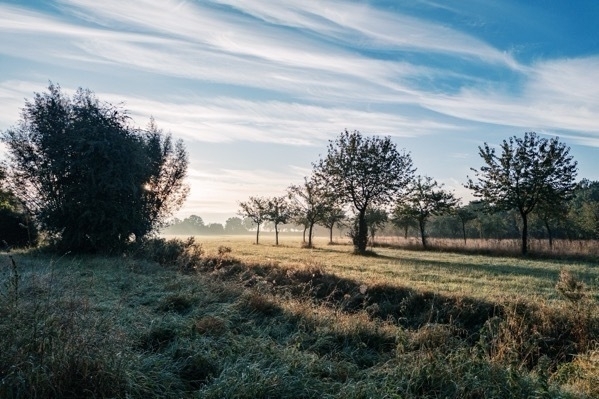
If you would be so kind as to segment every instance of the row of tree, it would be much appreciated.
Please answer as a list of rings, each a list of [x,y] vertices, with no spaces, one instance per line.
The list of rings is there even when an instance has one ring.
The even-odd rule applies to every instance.
[[[466,205],[450,208],[424,219],[424,230],[416,212],[400,204],[389,211],[383,208],[369,208],[366,213],[366,221],[370,245],[374,244],[375,236],[381,235],[408,238],[417,237],[422,241],[423,229],[425,237],[463,239],[465,244],[468,239],[489,239],[498,240],[520,238],[522,229],[520,215],[515,210],[487,212],[488,206],[481,201],[473,201]],[[529,220],[529,237],[548,240],[550,248],[554,239],[582,240],[599,239],[599,182],[583,179],[576,186],[564,213],[547,219],[543,213],[531,212]],[[183,219],[174,219],[162,232],[166,234],[189,235],[245,235],[257,232],[256,224],[249,218],[231,217],[224,223],[205,223],[200,216],[192,215]],[[338,213],[331,216],[329,227],[334,226],[336,236],[351,233],[355,220],[350,214],[344,215],[340,209]],[[301,234],[303,229],[305,242],[308,227],[292,217],[287,223],[278,224],[277,229],[288,234]],[[317,235],[327,235],[333,241],[333,230],[319,223],[313,227],[318,230]],[[274,224],[267,220],[261,224],[263,231],[274,232]],[[264,204],[268,204],[267,199],[257,199]]]
[[[484,164],[480,169],[473,169],[474,178],[469,178],[466,184],[480,200],[460,207],[460,200],[431,177],[417,175],[409,153],[399,151],[389,137],[366,137],[357,131],[350,132],[346,130],[335,140],[329,142],[327,155],[314,164],[312,176],[305,178],[303,184],[289,186],[286,195],[267,198],[253,197],[239,203],[240,215],[253,221],[256,226],[256,244],[259,240],[260,226],[267,221],[274,225],[276,240],[278,245],[278,225],[292,221],[308,230],[308,246],[312,245],[311,238],[314,225],[319,224],[332,230],[334,226],[344,222],[348,225],[356,253],[362,254],[366,252],[369,234],[373,239],[377,231],[389,221],[406,232],[416,224],[423,246],[427,245],[427,225],[432,218],[450,215],[460,221],[464,239],[468,222],[477,218],[478,213],[491,214],[510,212],[518,217],[522,254],[528,253],[529,220],[533,215],[544,223],[551,238],[552,232],[550,224],[563,219],[570,208],[570,202],[575,197],[577,164],[569,154],[569,148],[557,138],[545,139],[533,132],[504,140],[500,147],[500,153],[486,143],[478,149]],[[584,187],[584,181],[577,187]]]

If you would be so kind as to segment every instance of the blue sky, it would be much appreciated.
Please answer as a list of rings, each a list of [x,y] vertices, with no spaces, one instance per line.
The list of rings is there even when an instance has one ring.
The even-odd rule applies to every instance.
[[[217,0],[211,1],[85,0],[35,1],[0,0],[0,131],[16,124],[25,99],[45,90],[50,80],[69,92],[81,87],[92,89],[102,100],[125,104],[137,126],[145,126],[153,115],[160,127],[185,141],[190,157],[190,197],[178,217],[198,214],[207,222],[223,222],[238,211],[237,203],[252,195],[282,195],[289,184],[298,184],[311,170],[311,164],[326,152],[327,143],[345,129],[358,130],[367,135],[391,135],[399,148],[410,152],[419,173],[434,177],[468,201],[472,197],[463,186],[471,167],[481,167],[477,147],[483,143],[496,144],[509,137],[532,131],[566,142],[579,165],[579,178],[599,179],[599,1],[533,0],[522,1],[436,0],[339,1],[333,0]]]

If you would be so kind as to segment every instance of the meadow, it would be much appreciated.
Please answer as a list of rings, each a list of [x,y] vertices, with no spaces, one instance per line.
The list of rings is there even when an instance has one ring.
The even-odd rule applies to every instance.
[[[279,247],[266,233],[258,246],[253,243],[254,237],[197,237],[195,242],[181,243],[187,254],[174,252],[164,242],[147,253],[116,257],[53,255],[38,250],[0,254],[0,398],[160,397],[225,398],[589,398],[599,397],[599,316],[598,307],[599,269],[592,257],[520,257],[503,255],[374,247],[372,256],[356,256],[346,241],[333,246],[318,238],[314,249],[302,248],[299,237],[282,237]]]

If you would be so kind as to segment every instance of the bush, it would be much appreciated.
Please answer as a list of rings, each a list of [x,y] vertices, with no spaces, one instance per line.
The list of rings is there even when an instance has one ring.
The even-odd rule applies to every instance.
[[[11,247],[24,247],[34,245],[37,240],[37,231],[31,223],[28,223],[27,216],[24,214],[8,208],[0,208],[0,245],[10,248]]]
[[[188,272],[194,271],[200,266],[202,257],[205,254],[201,244],[195,242],[194,237],[189,237],[184,241],[180,239],[174,239],[168,240],[161,238],[155,238],[144,241],[134,252],[136,256],[156,262],[163,266],[173,267],[181,271]]]

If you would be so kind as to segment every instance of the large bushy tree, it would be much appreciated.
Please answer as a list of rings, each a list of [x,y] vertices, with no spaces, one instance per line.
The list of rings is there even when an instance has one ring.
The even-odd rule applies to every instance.
[[[486,143],[479,149],[479,153],[485,164],[479,170],[473,169],[476,180],[469,179],[466,186],[474,191],[474,195],[482,199],[494,210],[516,210],[520,217],[522,225],[521,232],[521,252],[525,255],[528,251],[528,217],[541,203],[554,204],[566,201],[571,198],[575,185],[575,178],[577,174],[577,164],[569,153],[569,148],[557,138],[548,139],[540,137],[535,132],[530,132],[521,137],[515,136],[503,141],[500,147],[501,154],[497,155],[495,148],[491,147]]]
[[[349,203],[354,207],[358,220],[357,232],[354,239],[354,248],[356,253],[365,254],[368,238],[368,232],[366,220],[366,210],[370,207],[375,207],[389,202],[401,191],[405,189],[413,177],[414,171],[410,154],[403,152],[399,152],[389,137],[365,137],[358,131],[350,132],[346,130],[334,141],[329,141],[328,154],[315,165],[315,174],[321,179],[345,202]]]
[[[35,93],[33,100],[26,102],[17,126],[4,132],[2,138],[8,149],[10,178],[13,191],[33,213],[43,229],[56,239],[62,249],[74,251],[112,251],[120,249],[133,237],[139,240],[157,229],[170,214],[182,204],[187,192],[183,180],[186,173],[188,161],[182,142],[173,143],[170,136],[165,136],[152,124],[149,131],[142,131],[130,126],[128,114],[118,106],[99,101],[91,91],[79,89],[72,98],[63,94],[59,86],[50,84],[46,93]]]

